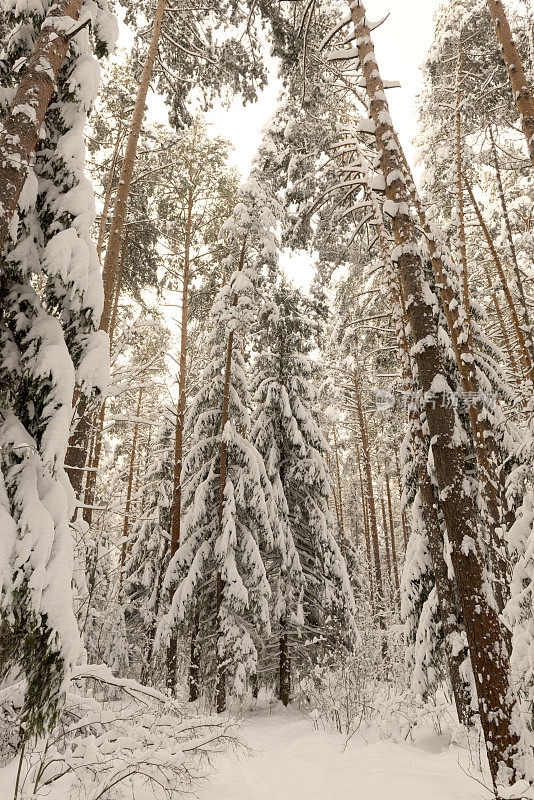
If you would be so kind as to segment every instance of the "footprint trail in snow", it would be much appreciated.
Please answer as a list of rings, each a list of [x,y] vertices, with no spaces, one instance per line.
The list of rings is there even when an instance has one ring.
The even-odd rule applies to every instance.
[[[458,750],[430,751],[439,749],[438,738],[434,749],[429,741],[429,749],[382,740],[369,745],[354,736],[344,751],[344,737],[332,732],[315,731],[311,720],[296,712],[278,708],[272,713],[260,712],[245,722],[241,730],[241,738],[254,751],[252,755],[231,756],[221,761],[209,784],[199,795],[199,800],[489,800],[492,794],[465,773],[458,763]]]

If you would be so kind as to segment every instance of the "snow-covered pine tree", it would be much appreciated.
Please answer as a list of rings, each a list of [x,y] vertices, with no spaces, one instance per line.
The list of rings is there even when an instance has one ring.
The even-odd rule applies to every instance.
[[[172,499],[173,493],[173,440],[175,423],[173,419],[164,418],[156,437],[151,455],[151,461],[144,478],[142,491],[145,498],[142,517],[134,524],[131,535],[131,548],[126,567],[123,594],[130,662],[142,683],[153,682],[155,669],[153,648],[157,624],[164,608],[163,582],[169,559]]]
[[[91,51],[102,57],[114,43],[117,27],[105,0],[84,4],[81,14],[91,23],[72,38],[43,127],[41,142],[30,168],[0,261],[0,437],[2,534],[0,675],[5,676],[14,668],[22,672],[27,680],[24,716],[29,733],[41,731],[57,717],[70,667],[79,652],[78,633],[72,609],[72,546],[69,522],[74,502],[63,467],[70,426],[74,388],[89,398],[102,391],[107,377],[107,341],[97,330],[103,299],[96,250],[89,237],[94,211],[91,185],[83,175],[84,161],[83,129],[97,90],[99,67]],[[0,59],[0,108],[3,115],[14,96],[20,67],[29,55],[51,3],[32,5],[7,2],[2,9],[3,50]]]
[[[213,329],[210,341],[210,361],[201,378],[201,386],[187,415],[184,435],[190,437],[191,447],[182,467],[183,506],[182,542],[167,571],[163,588],[174,589],[171,607],[159,626],[160,640],[167,640],[175,626],[182,626],[195,640],[202,629],[202,650],[194,641],[191,649],[204,663],[204,684],[208,684],[210,675],[216,672],[215,699],[218,710],[224,710],[227,693],[240,698],[256,673],[258,641],[270,632],[269,604],[270,590],[260,550],[272,537],[267,497],[270,487],[261,455],[245,437],[250,425],[248,384],[244,356],[245,341],[258,314],[257,292],[261,269],[273,267],[278,253],[275,233],[277,205],[261,182],[261,174],[257,169],[240,189],[237,206],[221,230],[228,240],[230,253],[226,261],[227,270],[238,267],[219,292],[211,312]],[[199,663],[191,663],[191,672],[198,681]]]
[[[271,315],[258,340],[254,385],[257,404],[251,438],[263,458],[272,487],[273,550],[265,556],[273,594],[272,617],[277,663],[279,697],[286,706],[290,698],[292,669],[302,675],[319,652],[331,656],[333,651],[352,650],[357,639],[354,598],[344,559],[336,541],[334,521],[328,506],[332,493],[325,457],[328,445],[314,417],[313,407],[316,396],[310,380],[312,369],[308,355],[313,345],[313,331],[309,311],[300,293],[283,282],[272,294],[278,311]]]

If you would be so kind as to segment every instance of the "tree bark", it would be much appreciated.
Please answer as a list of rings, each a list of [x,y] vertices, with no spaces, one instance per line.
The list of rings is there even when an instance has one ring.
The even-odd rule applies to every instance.
[[[9,226],[17,208],[20,195],[27,177],[29,165],[39,139],[39,132],[44,122],[46,113],[55,90],[57,79],[69,49],[70,38],[77,29],[77,24],[83,0],[60,0],[52,4],[35,42],[33,50],[22,71],[20,81],[9,113],[0,132],[0,253],[4,247],[9,236]],[[72,19],[72,25],[64,24]]]
[[[353,381],[356,404],[357,418],[359,426],[362,449],[363,470],[365,478],[365,487],[370,539],[373,558],[373,581],[376,610],[381,628],[385,628],[384,609],[384,598],[376,512],[372,474],[370,449],[361,399],[360,388],[356,372],[353,372]]]
[[[360,448],[357,446],[357,455],[362,505],[364,528],[364,533],[366,548],[368,572],[369,587],[371,607],[373,615],[375,614],[374,585],[373,582],[372,563],[370,540],[370,534],[368,516],[367,504],[365,491],[361,463]]]
[[[371,184],[370,178],[367,173],[367,195],[373,211],[373,217],[379,221],[378,232],[382,256],[385,264],[387,286],[391,301],[392,317],[394,322],[402,376],[405,391],[412,400],[409,405],[409,418],[415,467],[417,473],[422,515],[428,541],[442,625],[448,669],[458,717],[461,724],[468,725],[472,718],[469,690],[462,676],[462,666],[465,655],[463,649],[457,646],[461,638],[460,617],[456,589],[448,574],[448,570],[444,557],[445,543],[438,515],[438,504],[428,472],[428,452],[422,428],[419,410],[414,404],[415,390],[414,369],[408,341],[406,308],[403,299],[402,283],[394,268],[381,209]],[[400,475],[397,451],[395,444],[397,474]],[[399,496],[403,490],[399,485]]]
[[[279,646],[279,698],[285,707],[289,704],[290,697],[291,679],[290,660],[288,644],[288,635],[285,631],[280,635]]]
[[[400,586],[398,566],[394,523],[393,519],[392,500],[388,473],[386,468],[385,470],[385,476],[386,490],[388,509],[391,541],[391,553],[395,585],[397,596],[397,601],[400,602]]]
[[[507,559],[507,548],[502,527],[510,528],[514,520],[514,513],[507,503],[505,478],[494,431],[486,415],[467,323],[463,308],[457,301],[454,289],[448,273],[447,261],[452,261],[443,244],[436,235],[436,231],[428,225],[410,170],[397,136],[393,130],[407,185],[407,194],[415,206],[421,227],[424,231],[437,286],[450,332],[463,391],[470,399],[467,409],[485,506],[486,523],[489,533],[488,545],[495,572],[495,589],[499,612],[504,609],[508,596]],[[464,175],[465,187],[471,188]]]
[[[512,265],[515,278],[515,290],[521,312],[522,320],[522,329],[526,335],[526,346],[530,355],[531,362],[534,364],[534,346],[532,334],[532,328],[528,306],[523,284],[523,277],[519,265],[506,201],[497,151],[494,139],[492,126],[490,124],[489,131],[493,157],[497,182],[498,192],[506,230]]]
[[[112,301],[121,244],[122,234],[126,216],[127,205],[131,182],[135,164],[138,142],[145,111],[145,104],[153,68],[158,49],[158,44],[167,0],[159,0],[156,10],[148,52],[142,72],[135,102],[116,194],[114,204],[110,231],[103,268],[104,296],[104,304],[100,326],[102,330],[108,331],[112,305]]]
[[[398,443],[394,442],[394,449],[396,469],[397,486],[399,499],[399,506],[401,505],[403,492],[402,487],[402,479],[399,460],[397,444]],[[404,550],[406,551],[408,543],[408,534],[407,530],[408,528],[405,510],[403,509],[401,513],[401,519],[403,534]]]
[[[119,121],[119,127],[110,166],[104,199],[104,203],[99,227],[99,231],[97,243],[97,252],[99,259],[101,258],[104,242],[106,225],[108,216],[109,207],[111,199],[113,180],[115,173],[119,150],[123,135],[122,123]]]
[[[384,542],[388,572],[389,584],[392,585],[393,581],[393,576],[390,549],[390,539],[389,530],[386,512],[386,506],[383,494],[380,499],[382,514],[382,521],[384,536]]]
[[[405,296],[411,298],[407,312],[416,348],[415,358],[430,435],[442,510],[451,547],[451,558],[461,602],[479,701],[480,718],[486,742],[489,763],[494,786],[500,780],[514,780],[520,776],[518,758],[525,755],[519,732],[519,711],[510,673],[509,657],[504,634],[480,550],[477,513],[470,493],[461,443],[456,438],[457,415],[454,408],[447,407],[448,389],[438,343],[438,332],[431,305],[427,302],[417,231],[409,210],[410,201],[399,151],[364,9],[361,0],[352,9],[358,55],[365,83],[370,115],[374,123],[379,165],[385,180],[387,198],[397,210],[391,222],[396,245],[393,257],[401,275]]]
[[[128,535],[133,482],[135,470],[135,464],[139,425],[138,421],[140,414],[143,391],[143,387],[139,388],[138,400],[136,410],[136,420],[134,427],[130,459],[129,472],[123,531],[121,550],[119,586],[119,597],[122,593],[122,590],[128,550]]]
[[[533,369],[534,361],[534,353],[530,353],[526,342],[524,331],[519,318],[515,302],[510,291],[507,278],[499,256],[482,214],[480,207],[475,197],[469,181],[465,178],[465,184],[480,227],[482,231],[496,267],[497,271],[508,306],[519,345],[521,362],[527,380],[532,384],[534,377]]]
[[[531,161],[534,167],[534,99],[528,84],[525,72],[501,0],[488,0],[489,11],[494,24],[497,39],[499,43],[501,52],[507,68],[514,99],[526,140]]]
[[[343,506],[340,472],[339,455],[338,450],[336,428],[334,424],[332,428],[334,447],[334,452],[336,468],[337,492],[338,520],[339,518],[339,533],[340,537],[342,554],[345,559],[346,555],[346,546],[344,529]]]

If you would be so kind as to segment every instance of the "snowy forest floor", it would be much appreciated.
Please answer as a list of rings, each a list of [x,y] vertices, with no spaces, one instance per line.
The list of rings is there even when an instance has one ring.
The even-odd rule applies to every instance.
[[[252,750],[252,754],[226,757],[217,765],[218,769],[199,796],[200,800],[394,800],[486,800],[494,795],[480,783],[481,775],[469,767],[469,757],[457,748],[450,747],[444,738],[432,733],[422,736],[414,743],[399,743],[389,740],[378,740],[371,731],[356,734],[347,742],[345,737],[337,733],[314,729],[313,721],[296,711],[277,707],[271,712],[262,710],[245,721],[241,729],[241,739]]]

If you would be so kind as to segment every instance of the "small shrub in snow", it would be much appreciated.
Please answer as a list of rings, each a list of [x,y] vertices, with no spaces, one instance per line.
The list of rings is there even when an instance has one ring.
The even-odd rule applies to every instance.
[[[21,750],[14,796],[20,799],[48,797],[75,798],[93,800],[139,796],[140,791],[149,790],[153,798],[170,798],[191,792],[207,776],[213,756],[236,743],[236,724],[228,718],[185,715],[183,706],[163,695],[132,680],[115,678],[106,666],[77,667],[60,721],[46,738],[27,741]],[[111,700],[101,699],[107,694],[118,698]]]

